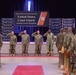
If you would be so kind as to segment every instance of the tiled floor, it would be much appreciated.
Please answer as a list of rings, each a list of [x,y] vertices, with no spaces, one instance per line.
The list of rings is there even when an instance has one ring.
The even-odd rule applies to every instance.
[[[0,75],[12,75],[12,74],[14,71],[17,65],[42,65],[44,71],[44,75],[64,75],[62,73],[64,72],[60,70],[59,70],[58,66],[57,62],[58,64],[58,58],[56,57],[2,57],[1,59],[1,63],[2,67],[0,67]]]

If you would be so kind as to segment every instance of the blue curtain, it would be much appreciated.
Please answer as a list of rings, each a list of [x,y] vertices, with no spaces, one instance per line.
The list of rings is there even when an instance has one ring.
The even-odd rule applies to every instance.
[[[31,1],[31,6],[30,11],[40,11],[39,0],[12,0],[11,3],[12,1],[11,8],[11,17],[14,17],[14,11],[28,11],[28,1]],[[14,26],[14,31],[18,38],[18,42],[22,41],[21,40],[21,39],[22,38],[17,35],[25,29],[27,30],[27,32],[30,36],[30,40],[31,42],[34,41],[33,37],[31,37],[31,34],[36,31],[39,30],[40,30],[41,34],[43,35],[48,29],[48,27],[40,27],[28,26],[29,27],[23,26]],[[45,37],[44,40],[45,42]]]

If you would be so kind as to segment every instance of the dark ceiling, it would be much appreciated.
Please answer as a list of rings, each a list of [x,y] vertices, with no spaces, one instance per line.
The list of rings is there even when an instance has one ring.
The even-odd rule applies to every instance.
[[[34,7],[38,8],[36,10],[36,11],[40,10],[41,11],[49,11],[49,14],[51,18],[55,18],[58,17],[56,18],[61,17],[59,18],[65,17],[70,18],[71,17],[75,17],[76,19],[76,4],[75,0],[34,0]],[[22,10],[24,9],[22,9],[23,7],[22,8],[24,1],[25,0],[0,0],[0,18],[5,17],[5,18],[9,17],[13,17],[13,13],[16,9],[17,11],[19,7],[21,11]]]

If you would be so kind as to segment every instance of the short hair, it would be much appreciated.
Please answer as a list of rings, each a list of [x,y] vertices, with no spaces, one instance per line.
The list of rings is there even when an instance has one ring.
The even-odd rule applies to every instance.
[[[64,29],[62,28],[59,30],[62,31]]]

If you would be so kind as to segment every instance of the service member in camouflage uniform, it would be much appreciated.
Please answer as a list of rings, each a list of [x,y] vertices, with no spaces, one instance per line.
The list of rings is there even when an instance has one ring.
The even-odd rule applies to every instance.
[[[10,39],[10,45],[9,54],[13,56],[14,54],[15,56],[15,50],[17,42],[17,38],[13,31],[12,32],[7,34],[7,35]]]
[[[75,34],[72,39],[72,42],[70,48],[70,56],[71,54],[70,58],[71,56],[71,62],[73,66],[74,64],[74,75],[76,75],[76,34]]]
[[[47,38],[46,43],[47,41],[47,51],[48,49],[47,55],[50,55],[48,56],[52,55],[53,51],[52,53],[53,47],[54,39],[54,35],[51,31],[50,29],[44,34],[44,38],[45,36]]]
[[[19,36],[23,37],[22,38],[22,55],[25,56],[23,55],[28,55],[28,49],[30,41],[30,36],[28,35],[26,30],[22,31],[24,32],[19,33]]]
[[[3,44],[2,41],[2,35],[0,33],[0,68],[1,66],[1,48]]]
[[[63,45],[65,50],[67,50],[67,53],[70,54],[71,52],[71,44],[74,36],[72,32],[72,28],[70,27],[68,27],[67,32],[64,37],[64,40]],[[67,62],[68,60],[67,64],[68,66],[67,67],[69,75],[70,75],[70,59],[68,57]]]
[[[63,44],[64,39],[63,28],[62,29],[61,27],[60,32],[61,33],[57,34],[56,43],[56,47],[58,48],[59,58],[59,66],[62,70],[63,62],[63,58],[62,57],[63,53],[62,55],[61,51]]]
[[[35,54],[37,54],[39,56],[41,53],[41,48],[43,43],[43,39],[42,35],[41,35],[39,30],[37,30],[37,32],[32,33],[32,35],[35,39],[35,47],[36,45],[35,50]]]
[[[2,35],[0,33],[0,51],[2,46],[3,45],[2,40]]]
[[[70,27],[69,26],[66,34],[65,33],[63,45],[66,51],[67,49],[69,52],[70,44],[71,46],[72,37],[74,36],[72,32],[72,28]]]

